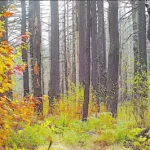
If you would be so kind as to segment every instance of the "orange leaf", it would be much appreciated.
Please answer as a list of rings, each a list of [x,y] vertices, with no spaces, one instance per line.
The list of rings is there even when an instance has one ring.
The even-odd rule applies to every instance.
[[[0,42],[4,45],[8,45],[8,43],[9,42],[5,41]]]
[[[23,72],[24,70],[25,72],[27,65],[27,64],[23,64],[21,67]]]
[[[39,69],[37,61],[35,61],[34,68],[34,73],[35,75],[39,75]]]
[[[22,38],[27,39],[29,38],[29,35],[22,35]]]
[[[3,32],[0,31],[0,38],[4,37],[3,36]]]
[[[8,17],[12,16],[14,13],[9,11],[6,11],[3,15],[5,18]]]
[[[13,49],[12,47],[8,47],[8,54],[11,54]]]

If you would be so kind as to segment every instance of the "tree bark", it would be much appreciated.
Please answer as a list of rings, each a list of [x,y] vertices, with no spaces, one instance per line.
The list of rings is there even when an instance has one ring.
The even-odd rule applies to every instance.
[[[139,91],[142,87],[145,92],[144,97],[147,97],[147,93],[145,88],[146,88],[145,84],[147,80],[146,73],[147,75],[147,57],[146,40],[146,24],[145,7],[145,1],[139,1],[132,0],[131,2],[133,11],[132,13],[133,27],[133,31],[134,35],[133,38],[134,46],[133,44],[134,50],[134,77],[136,77],[140,75],[142,75],[142,85],[137,85],[136,81],[134,83],[134,97],[135,99],[139,99],[139,95],[140,96],[138,91]],[[149,36],[149,31],[148,34]],[[136,78],[134,79],[136,80]]]
[[[139,68],[138,62],[139,60],[139,54],[138,39],[138,25],[137,21],[138,23],[138,18],[137,13],[138,15],[137,10],[137,4],[136,2],[138,1],[132,0],[131,1],[132,9],[132,13],[133,27],[133,44],[134,58],[134,76],[136,76],[138,72]]]
[[[21,27],[21,35],[25,34],[26,30],[26,3],[25,1],[21,1],[22,14]],[[29,92],[29,77],[28,70],[28,66],[27,66],[25,71],[23,73],[23,82],[24,96],[26,96]],[[22,48],[22,59],[25,64],[28,64],[28,53],[26,49]],[[26,44],[26,40],[27,39],[23,38],[22,37],[23,45]]]
[[[107,81],[106,72],[106,42],[105,33],[104,16],[104,10],[103,6],[104,8],[103,0],[97,2],[98,8],[98,25],[97,46],[97,61],[98,67],[97,74],[98,78],[97,76],[97,81],[96,81],[98,85],[98,92],[99,100],[104,101],[105,101],[106,95],[106,79]]]
[[[146,8],[147,6],[147,10],[149,17],[148,26],[147,37],[150,42],[150,8],[148,4],[145,4]]]
[[[75,41],[75,3],[76,2],[72,1],[72,40],[73,44],[72,42],[73,55],[72,68],[72,80],[75,85],[76,85],[76,56]]]
[[[4,13],[7,9],[7,5],[8,1],[7,0],[4,0],[0,1],[0,13]],[[3,37],[2,40],[6,40],[7,42],[8,38],[8,34],[7,23],[7,19],[6,19],[2,17],[0,19],[1,21],[5,21],[5,32]]]
[[[66,4],[65,6],[66,2],[65,0],[64,3],[64,30],[63,28],[64,32],[64,65],[65,69],[64,67],[65,71],[65,78],[66,92],[68,91],[68,64],[67,57],[68,59],[67,54],[67,46],[66,35],[67,37],[66,32]]]
[[[116,117],[117,115],[118,97],[118,77],[119,59],[119,40],[118,23],[118,2],[117,0],[113,1],[109,0],[109,30],[110,44],[110,48],[108,56],[108,75],[107,84],[107,88],[108,108],[111,112],[113,117]]]
[[[85,48],[86,50],[85,45],[85,36],[86,20],[86,11],[85,0],[81,1],[79,1],[79,80],[80,84],[84,85],[83,84],[85,79],[84,80],[85,72]]]
[[[86,35],[86,48],[84,52],[85,54],[85,67],[84,65],[85,70],[84,79],[85,77],[84,90],[84,97],[83,112],[82,121],[86,121],[88,116],[88,110],[89,100],[90,84],[90,35],[91,23],[90,8],[90,1],[87,1],[87,20]]]
[[[30,17],[29,26],[29,31],[31,32],[30,45],[31,62],[32,74],[32,82],[34,96],[41,102],[39,106],[38,105],[37,110],[40,114],[42,111],[42,101],[41,97],[42,97],[41,78],[41,30],[40,13],[40,2],[38,1],[30,1],[29,4],[29,19]]]
[[[91,79],[93,88],[96,93],[98,89],[97,88],[97,84],[98,86],[97,81],[98,81],[97,78],[98,77],[97,74],[97,68],[98,70],[97,65],[97,22],[96,7],[96,1],[91,1],[91,19],[92,17],[91,21],[91,25],[92,23],[91,28],[91,45],[92,61],[92,72],[91,77],[92,75]]]
[[[58,98],[60,93],[60,76],[59,59],[59,21],[58,6],[58,2],[57,0],[55,1],[51,1],[51,64],[50,77],[49,92],[49,96],[51,99],[52,101],[54,98]]]
[[[139,0],[138,3],[138,27],[139,33],[138,31],[139,43],[139,57],[140,69],[140,73],[147,72],[147,56],[146,41],[146,22],[145,7],[145,1],[141,1]]]
[[[79,86],[79,1],[75,1],[75,55],[76,69],[76,86]]]

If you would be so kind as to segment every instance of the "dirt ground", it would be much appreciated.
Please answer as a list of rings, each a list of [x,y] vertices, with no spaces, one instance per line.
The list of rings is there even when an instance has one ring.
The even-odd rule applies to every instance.
[[[51,150],[130,150],[132,149],[125,148],[119,145],[114,145],[106,147],[100,147],[96,146],[96,148],[94,145],[90,147],[92,148],[84,148],[76,146],[77,147],[66,146],[62,144],[56,143],[55,144],[54,143],[50,149]],[[44,145],[46,146],[42,146],[38,147],[38,149],[36,150],[47,150],[48,148],[48,146]]]

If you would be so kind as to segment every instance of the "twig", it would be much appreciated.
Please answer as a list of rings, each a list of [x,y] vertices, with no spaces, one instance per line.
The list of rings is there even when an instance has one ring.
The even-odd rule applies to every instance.
[[[48,150],[50,150],[50,149],[52,145],[52,141],[51,139],[49,145]]]

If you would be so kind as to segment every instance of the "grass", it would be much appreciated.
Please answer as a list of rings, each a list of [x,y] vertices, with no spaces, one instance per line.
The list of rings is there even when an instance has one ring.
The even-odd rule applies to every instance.
[[[96,117],[89,117],[88,122],[82,122],[81,120],[72,118],[71,119],[64,115],[55,116],[51,116],[47,118],[46,117],[43,121],[39,121],[35,124],[31,126],[27,126],[22,130],[18,130],[17,132],[12,130],[11,136],[7,142],[7,146],[17,150],[23,148],[27,149],[28,147],[32,147],[37,148],[37,150],[43,149],[48,149],[48,145],[51,140],[53,141],[52,149],[55,150],[63,149],[66,150],[77,150],[104,150],[128,150],[130,149],[123,146],[124,142],[130,141],[133,145],[138,145],[139,148],[142,145],[145,149],[143,150],[150,150],[147,148],[149,143],[144,141],[144,142],[139,141],[136,136],[142,129],[137,127],[136,122],[132,113],[132,106],[127,103],[124,105],[120,105],[118,112],[118,119],[112,118],[109,112],[102,112]]]

